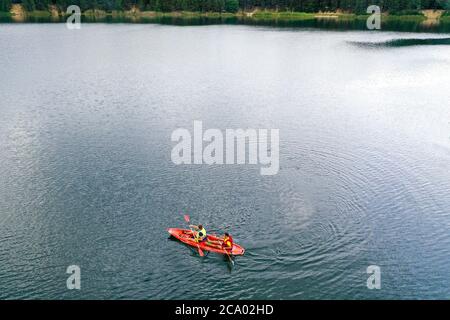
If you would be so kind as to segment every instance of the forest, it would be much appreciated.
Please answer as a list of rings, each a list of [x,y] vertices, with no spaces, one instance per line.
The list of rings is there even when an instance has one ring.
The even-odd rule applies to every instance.
[[[134,8],[141,10],[168,12],[179,11],[206,12],[227,12],[234,13],[240,10],[251,10],[255,8],[286,11],[311,12],[339,11],[354,13],[364,13],[369,5],[378,5],[385,11],[391,13],[410,14],[423,9],[450,9],[450,0],[0,0],[0,11],[9,11],[13,3],[17,3],[22,4],[26,11],[44,10],[48,10],[49,5],[54,5],[63,12],[70,5],[74,4],[80,6],[81,10],[96,9],[103,10],[109,12],[114,10],[125,11]]]

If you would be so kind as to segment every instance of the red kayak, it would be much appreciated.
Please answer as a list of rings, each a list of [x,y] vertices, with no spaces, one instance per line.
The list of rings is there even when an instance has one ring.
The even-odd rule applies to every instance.
[[[209,251],[221,254],[226,254],[237,255],[244,255],[245,249],[237,244],[233,244],[233,247],[231,251],[223,249],[220,249],[216,247],[208,245],[207,241],[205,241],[198,243],[194,240],[190,230],[186,229],[172,228],[168,228],[167,230],[169,234],[182,242],[193,247],[197,248],[197,244],[203,251]],[[223,239],[212,235],[208,235],[206,239],[211,240],[222,241]]]

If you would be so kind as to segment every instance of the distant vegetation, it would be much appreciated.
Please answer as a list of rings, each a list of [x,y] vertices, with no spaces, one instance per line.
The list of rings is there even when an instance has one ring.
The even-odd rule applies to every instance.
[[[11,1],[9,0],[0,0],[0,12],[9,12],[11,5]]]
[[[145,11],[168,12],[180,11],[203,12],[216,12],[220,13],[224,12],[235,13],[241,10],[251,11],[256,8],[261,9],[267,9],[279,11],[312,12],[334,12],[339,11],[349,13],[355,13],[359,14],[364,13],[369,5],[379,5],[383,10],[395,15],[413,15],[418,14],[419,10],[428,9],[439,9],[450,10],[450,0],[0,0],[0,11],[6,12],[10,10],[12,3],[20,3],[28,11],[49,10],[49,6],[53,5],[62,12],[65,12],[68,6],[74,4],[79,6],[82,11],[91,10],[102,10],[106,12],[136,10]]]

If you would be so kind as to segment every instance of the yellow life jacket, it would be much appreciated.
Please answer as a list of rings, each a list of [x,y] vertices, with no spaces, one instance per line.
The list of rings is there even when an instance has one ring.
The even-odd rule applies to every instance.
[[[225,236],[223,240],[223,247],[228,248],[230,248],[231,249],[233,245],[232,238],[230,237]]]
[[[205,239],[207,235],[205,228],[204,228],[200,230],[199,229],[196,233],[195,231],[195,240],[197,241],[201,241]]]

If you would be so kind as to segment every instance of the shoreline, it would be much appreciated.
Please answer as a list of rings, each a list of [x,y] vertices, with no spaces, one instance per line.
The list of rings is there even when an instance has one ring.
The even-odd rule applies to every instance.
[[[166,18],[181,19],[243,19],[251,21],[291,21],[322,20],[335,20],[348,22],[366,20],[370,14],[362,14],[339,12],[306,12],[263,10],[256,9],[252,11],[238,11],[234,13],[226,12],[203,12],[181,11],[166,12],[152,11],[141,11],[138,9],[134,9],[127,11],[120,11],[114,10],[110,12],[89,9],[81,13],[81,16],[90,20],[94,21],[105,18],[119,18],[130,19],[131,24],[135,20],[146,20]],[[18,22],[25,21],[29,18],[47,18],[56,20],[60,20],[71,15],[61,11],[57,7],[51,6],[46,10],[26,11],[21,4],[14,4],[9,12],[0,12],[0,17],[6,18],[10,18]],[[414,21],[433,24],[442,22],[450,22],[450,11],[438,10],[423,10],[418,11],[413,14],[390,14],[384,11],[382,14],[383,19],[391,21]]]
[[[241,10],[234,13],[224,12],[207,12],[175,11],[169,12],[130,10],[126,11],[114,11],[108,12],[101,10],[93,10],[89,9],[81,13],[81,21],[87,23],[124,23],[128,24],[141,23],[157,23],[179,25],[228,24],[266,25],[281,27],[306,27],[348,30],[366,30],[366,24],[369,14],[359,14],[343,12],[318,12],[312,13],[287,11],[261,10],[245,11]],[[408,12],[404,14],[390,14],[386,12],[382,12],[382,20],[383,30],[409,32],[429,32],[450,33],[450,11],[438,10],[423,10],[415,12]],[[0,12],[0,23],[65,23],[70,14],[61,11],[55,6],[51,6],[46,10],[27,11],[20,5],[14,4],[9,12]]]

